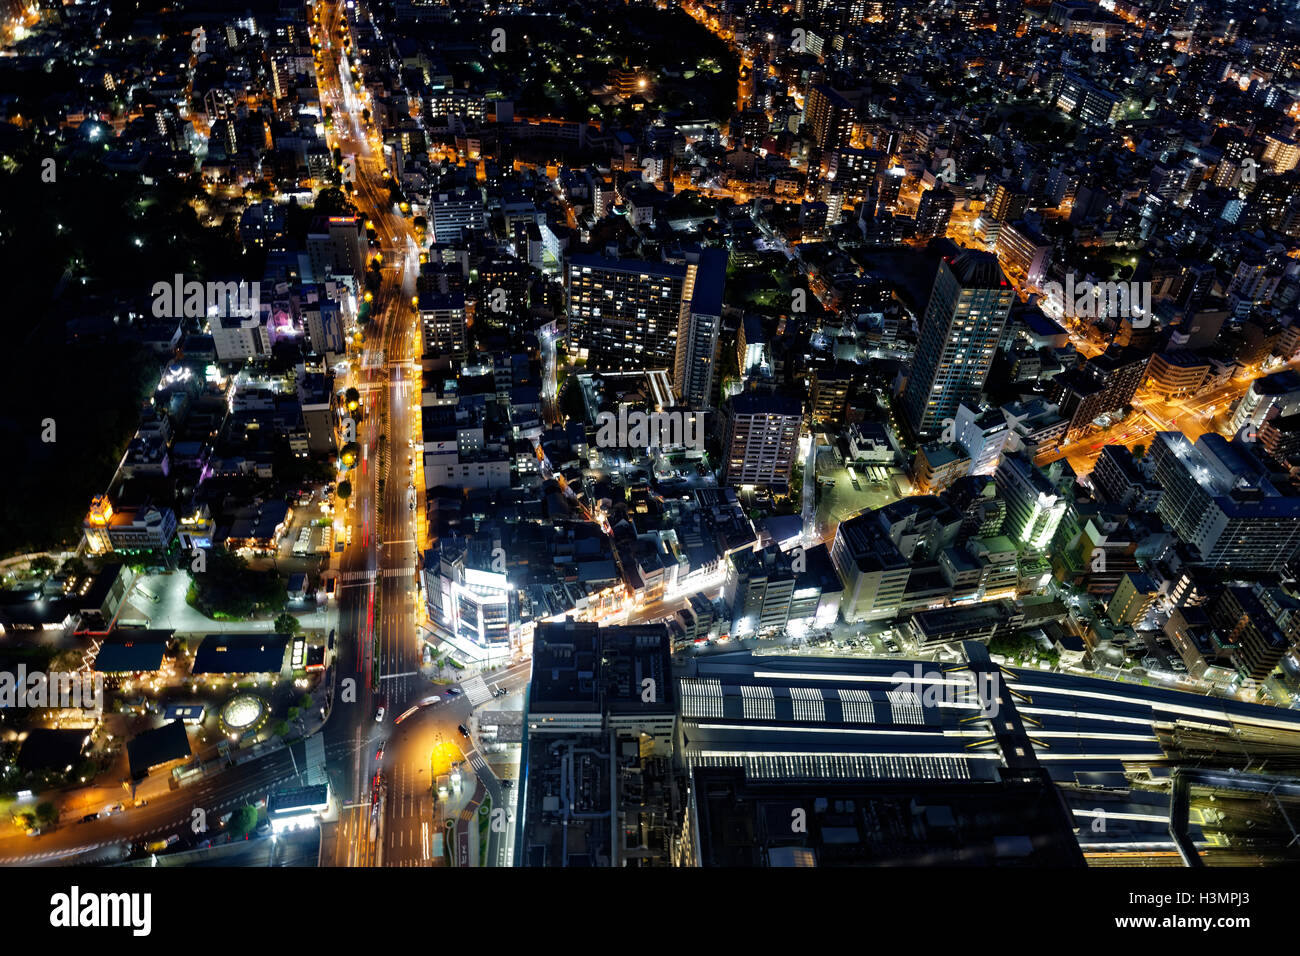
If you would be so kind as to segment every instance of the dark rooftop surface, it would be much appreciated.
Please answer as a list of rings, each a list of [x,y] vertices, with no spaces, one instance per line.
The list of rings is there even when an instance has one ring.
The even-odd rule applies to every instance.
[[[191,754],[190,744],[184,725],[178,721],[171,721],[158,728],[141,733],[127,743],[127,752],[132,780],[140,780],[148,775],[150,768],[175,760],[188,758]]]
[[[66,729],[37,728],[30,730],[18,753],[18,767],[26,772],[44,769],[60,771],[79,762],[83,749],[88,744],[90,732],[84,729]]]
[[[204,637],[196,654],[192,672],[196,674],[208,674],[278,673],[282,668],[286,649],[290,640],[289,634],[211,634]]]
[[[163,629],[119,629],[112,632],[102,645],[95,659],[94,670],[103,673],[126,673],[156,671],[161,666],[167,643],[175,632]]]

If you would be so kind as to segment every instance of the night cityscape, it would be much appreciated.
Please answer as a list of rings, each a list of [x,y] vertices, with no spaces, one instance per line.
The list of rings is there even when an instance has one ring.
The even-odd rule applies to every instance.
[[[9,452],[0,499],[0,863],[52,881],[51,927],[144,927],[71,884],[68,871],[168,897],[207,868],[925,868],[938,887],[970,887],[971,869],[1107,871],[1119,890],[1098,917],[1206,918],[1205,930],[1253,926],[1238,883],[1198,882],[1219,909],[1165,894],[1187,870],[1274,870],[1300,861],[1300,2],[1214,0],[538,0],[491,4],[449,0],[0,0],[0,258],[9,277],[0,436]]]

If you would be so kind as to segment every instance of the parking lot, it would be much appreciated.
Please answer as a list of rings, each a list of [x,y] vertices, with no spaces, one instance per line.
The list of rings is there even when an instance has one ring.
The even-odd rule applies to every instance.
[[[818,461],[818,494],[817,517],[818,528],[830,541],[840,522],[861,512],[879,508],[898,500],[899,496],[895,490],[893,477],[902,475],[901,469],[893,468],[888,470],[889,479],[882,481],[870,481],[866,473],[854,468],[855,475],[851,477],[848,468],[835,465],[833,457],[829,452],[821,452]]]

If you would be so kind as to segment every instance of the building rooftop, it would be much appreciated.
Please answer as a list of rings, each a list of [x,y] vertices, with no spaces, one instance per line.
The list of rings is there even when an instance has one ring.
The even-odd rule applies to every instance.
[[[532,679],[529,700],[530,711],[590,713],[612,713],[629,708],[642,713],[674,706],[670,683],[669,639],[664,624],[599,627],[594,623],[567,621],[556,623],[540,623],[535,631]],[[654,679],[658,697],[652,704],[642,701],[643,679]]]
[[[47,770],[62,772],[78,763],[90,741],[90,731],[83,729],[32,728],[27,734],[18,753],[17,764],[19,769],[28,772]]]
[[[151,768],[176,760],[189,758],[191,754],[190,743],[183,723],[179,721],[170,721],[158,728],[140,733],[127,744],[128,760],[132,779],[139,780],[147,776]]]
[[[161,665],[167,645],[175,631],[159,629],[119,629],[114,630],[101,646],[94,663],[94,670],[103,673],[128,673],[157,671]]]
[[[209,634],[203,638],[196,653],[192,673],[197,674],[232,674],[279,673],[283,667],[286,650],[291,639],[288,634]]]
[[[768,415],[792,417],[802,417],[802,405],[799,400],[790,395],[774,392],[764,392],[751,390],[734,395],[729,400],[732,412],[738,415]]]

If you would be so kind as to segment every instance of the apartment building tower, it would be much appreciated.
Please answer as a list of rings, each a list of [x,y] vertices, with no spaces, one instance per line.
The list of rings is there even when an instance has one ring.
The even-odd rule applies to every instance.
[[[940,264],[922,321],[916,358],[903,395],[903,411],[915,432],[926,437],[941,430],[946,419],[952,419],[961,402],[976,406],[1016,294],[1005,280],[995,255],[968,250]]]

